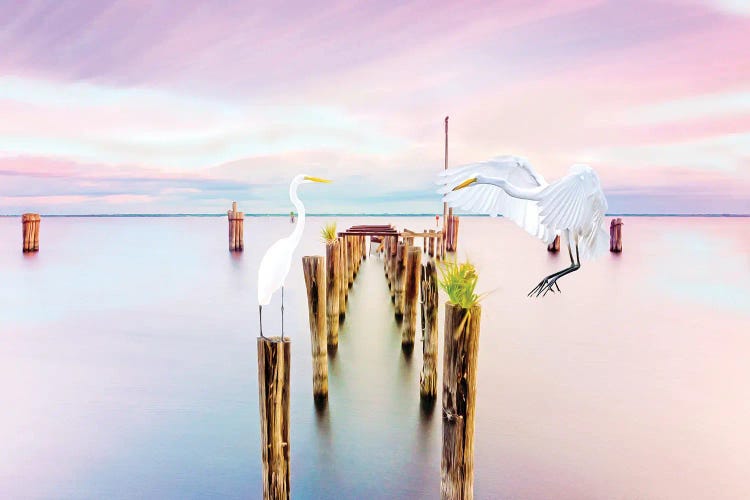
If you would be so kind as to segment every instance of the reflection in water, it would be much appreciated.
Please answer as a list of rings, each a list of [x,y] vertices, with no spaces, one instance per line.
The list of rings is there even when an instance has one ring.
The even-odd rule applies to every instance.
[[[725,381],[750,379],[750,307],[747,219],[629,219],[624,254],[608,254],[560,282],[564,293],[534,301],[524,295],[537,279],[568,263],[566,250],[551,256],[541,244],[502,219],[468,217],[462,220],[458,259],[468,256],[479,268],[479,292],[495,291],[484,297],[478,367],[475,443],[475,498],[750,498],[746,472],[750,443],[747,387]],[[21,245],[0,245],[0,354],[2,402],[9,401],[0,415],[0,490],[6,498],[218,497],[257,498],[261,490],[256,338],[258,334],[256,271],[266,243],[289,234],[288,218],[252,218],[253,242],[226,259],[225,217],[208,218],[48,219],[42,252],[19,256]],[[346,320],[341,324],[338,353],[329,355],[329,398],[324,408],[313,403],[311,348],[301,256],[323,253],[316,227],[333,220],[311,216],[287,281],[285,325],[292,339],[290,451],[293,498],[435,498],[440,495],[441,395],[430,405],[419,400],[420,347],[405,357],[380,259],[367,259],[350,293]],[[336,218],[339,227],[368,223],[393,223],[400,227],[432,227],[428,218]],[[0,241],[18,241],[17,220],[0,218]],[[269,325],[280,325],[279,293],[263,314]],[[442,328],[442,295],[438,326]]]

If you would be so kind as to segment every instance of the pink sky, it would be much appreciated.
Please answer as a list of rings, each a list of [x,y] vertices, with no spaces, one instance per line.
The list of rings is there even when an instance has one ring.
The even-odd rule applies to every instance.
[[[573,162],[588,162],[599,171],[612,212],[750,213],[750,2],[739,0],[588,0],[476,2],[342,2],[338,3],[280,2],[263,6],[244,2],[163,2],[140,1],[0,2],[0,213],[223,212],[234,199],[248,212],[284,212],[290,210],[285,184],[297,171],[331,177],[337,181],[325,194],[305,193],[311,212],[438,212],[441,206],[431,178],[442,166],[442,117],[451,115],[450,165],[484,160],[500,154],[524,154],[549,180],[564,174]]]

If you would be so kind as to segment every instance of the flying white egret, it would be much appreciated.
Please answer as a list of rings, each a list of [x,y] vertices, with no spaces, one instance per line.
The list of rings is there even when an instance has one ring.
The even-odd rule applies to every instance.
[[[289,195],[292,202],[297,210],[298,216],[295,228],[289,236],[279,239],[268,248],[260,263],[258,274],[258,291],[260,334],[263,338],[262,325],[262,307],[270,303],[273,293],[280,288],[282,292],[281,313],[281,335],[282,341],[284,334],[283,317],[284,283],[289,272],[294,251],[298,245],[303,233],[305,222],[305,208],[297,194],[297,190],[300,185],[313,182],[328,183],[333,181],[299,174],[290,182]]]
[[[491,160],[450,169],[439,173],[438,182],[442,186],[438,191],[449,205],[476,213],[481,213],[493,216],[502,215],[512,220],[526,231],[549,244],[560,234],[565,236],[571,261],[570,267],[545,277],[528,295],[545,295],[555,287],[560,291],[557,279],[579,269],[582,257],[586,259],[596,256],[606,248],[608,235],[603,226],[605,213],[608,206],[597,174],[591,167],[581,164],[574,164],[566,176],[550,184],[534,170],[525,158],[513,156],[502,156]]]

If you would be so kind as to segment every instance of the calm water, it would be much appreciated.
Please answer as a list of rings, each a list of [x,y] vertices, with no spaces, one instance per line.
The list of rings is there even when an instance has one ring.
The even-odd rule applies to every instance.
[[[750,498],[750,219],[625,218],[623,255],[607,255],[560,281],[564,294],[533,300],[524,295],[542,276],[567,265],[565,254],[554,256],[507,220],[465,217],[461,222],[460,255],[467,255],[481,270],[480,290],[493,291],[483,302],[476,428],[476,498],[545,499]],[[258,333],[255,282],[258,262],[269,243],[292,229],[285,218],[251,218],[246,221],[246,252],[233,256],[227,251],[225,218],[44,218],[41,230],[41,251],[36,255],[21,254],[20,220],[0,218],[0,419],[0,498],[259,498],[261,490],[255,339]],[[418,391],[421,351],[405,358],[380,262],[371,258],[363,266],[353,288],[337,355],[330,361],[328,410],[317,413],[312,402],[311,361],[304,283],[298,257],[287,281],[285,324],[293,339],[291,450],[292,492],[295,498],[436,498],[439,493],[441,410],[420,408]],[[331,218],[310,218],[298,256],[323,253],[318,229]],[[369,218],[367,223],[389,222],[412,229],[434,228],[434,218]],[[264,316],[269,332],[279,325],[278,297]],[[366,221],[362,218],[339,218],[339,228]]]

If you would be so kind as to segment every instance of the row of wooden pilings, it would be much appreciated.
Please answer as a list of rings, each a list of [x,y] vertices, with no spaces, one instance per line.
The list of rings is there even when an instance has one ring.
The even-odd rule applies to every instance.
[[[481,306],[477,305],[468,310],[446,301],[445,308],[443,374],[442,409],[443,443],[441,459],[441,499],[473,499],[474,420],[476,395],[476,376]],[[397,236],[385,236],[384,253],[384,269],[394,307],[396,319],[401,321],[401,345],[404,352],[409,353],[414,349],[418,306],[421,315],[423,364],[419,383],[420,397],[426,401],[434,401],[437,396],[438,330],[438,283],[436,261],[428,256],[426,264],[422,265],[423,250],[414,246],[414,237],[406,234],[400,242]]]
[[[312,357],[313,398],[318,408],[325,406],[328,396],[328,353],[337,351],[339,324],[345,320],[349,292],[359,271],[362,260],[366,258],[366,237],[359,235],[344,235],[326,244],[326,256],[306,256],[301,258],[307,294]],[[267,338],[258,337],[258,345],[259,395],[261,436],[263,499],[286,499],[290,498],[289,391],[291,342],[287,337],[282,341],[279,337]]]

